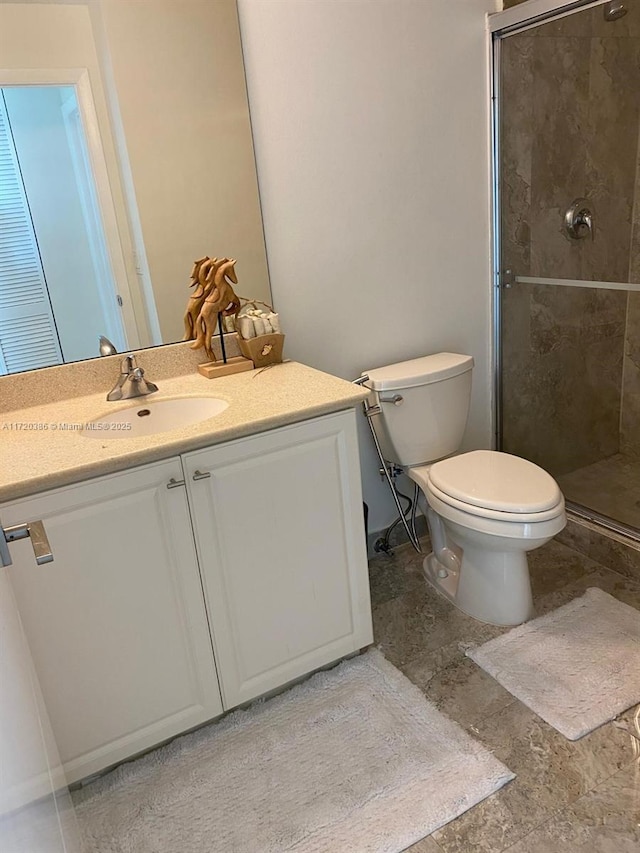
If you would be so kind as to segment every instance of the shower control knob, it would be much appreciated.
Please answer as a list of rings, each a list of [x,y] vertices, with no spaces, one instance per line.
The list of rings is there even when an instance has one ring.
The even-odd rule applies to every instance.
[[[584,239],[590,235],[592,240],[595,238],[594,223],[594,216],[591,202],[584,198],[579,198],[574,200],[567,210],[564,217],[564,224],[566,232],[571,239]]]

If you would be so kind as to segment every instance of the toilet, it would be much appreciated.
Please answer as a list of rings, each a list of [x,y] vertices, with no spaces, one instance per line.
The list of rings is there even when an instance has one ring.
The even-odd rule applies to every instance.
[[[420,487],[434,551],[424,561],[425,578],[463,612],[483,622],[503,626],[518,625],[534,616],[526,553],[545,544],[564,528],[566,521],[564,498],[555,480],[539,466],[517,456],[490,450],[478,450],[456,455],[462,441],[469,409],[473,357],[454,353],[440,353],[366,371],[366,386],[372,390],[370,402],[381,410],[369,416],[385,460],[399,466]]]

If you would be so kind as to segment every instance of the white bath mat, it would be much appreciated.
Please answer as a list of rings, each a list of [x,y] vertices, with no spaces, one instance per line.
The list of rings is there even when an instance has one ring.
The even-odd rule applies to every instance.
[[[375,650],[308,680],[277,697],[231,715],[218,723],[186,736],[153,753],[120,768],[76,794],[79,818],[91,852],[105,853],[399,853],[472,807],[514,777],[510,771],[457,725],[439,713],[410,682]]]
[[[578,739],[640,701],[640,612],[597,588],[590,588],[580,597],[550,613],[519,626],[478,648],[467,651],[467,655],[516,697],[570,740]]]

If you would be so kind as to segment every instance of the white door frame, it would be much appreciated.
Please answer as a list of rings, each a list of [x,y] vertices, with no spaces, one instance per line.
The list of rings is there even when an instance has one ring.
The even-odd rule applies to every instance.
[[[59,69],[0,69],[0,86],[69,86],[74,88],[84,131],[98,199],[109,259],[117,291],[122,300],[122,317],[128,350],[140,348],[141,343],[118,225],[108,172],[88,70],[84,68],[63,68]]]
[[[127,345],[121,308],[114,298],[114,284],[104,233],[104,229],[88,149],[74,88],[72,95],[61,103],[61,113],[76,181],[99,298],[105,323],[103,332],[120,352],[126,351]]]

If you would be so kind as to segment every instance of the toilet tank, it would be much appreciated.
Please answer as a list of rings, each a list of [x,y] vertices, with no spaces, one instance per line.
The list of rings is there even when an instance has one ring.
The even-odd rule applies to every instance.
[[[386,460],[405,467],[411,467],[435,461],[456,452],[461,445],[469,410],[473,358],[467,355],[451,353],[435,354],[365,371],[369,378],[365,385],[373,390],[370,403],[380,405],[381,414],[372,416],[371,420]],[[397,405],[390,401],[398,394],[403,401]]]

